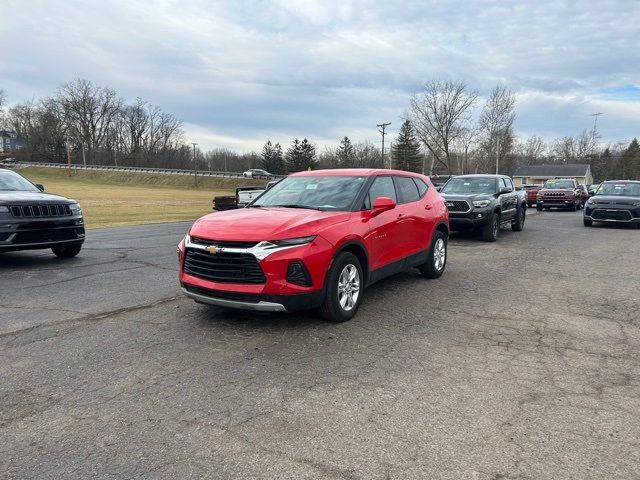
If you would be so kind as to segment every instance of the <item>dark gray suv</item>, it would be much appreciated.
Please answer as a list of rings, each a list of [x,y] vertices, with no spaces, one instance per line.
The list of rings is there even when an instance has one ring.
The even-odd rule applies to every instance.
[[[0,168],[0,252],[50,248],[56,256],[63,258],[73,257],[79,253],[85,238],[85,231],[82,212],[78,203],[61,196],[45,193],[43,185],[35,185],[14,171]]]

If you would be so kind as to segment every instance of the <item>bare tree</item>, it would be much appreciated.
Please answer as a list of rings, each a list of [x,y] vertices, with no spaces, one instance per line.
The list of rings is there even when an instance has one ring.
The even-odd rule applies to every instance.
[[[508,87],[499,85],[491,91],[480,116],[478,128],[481,132],[482,140],[480,145],[482,169],[486,171],[492,171],[495,164],[505,165],[505,161],[513,149],[514,140],[513,125],[516,117],[515,110],[515,96]]]
[[[81,143],[83,148],[87,148],[89,159],[93,160],[93,152],[102,146],[112,122],[121,111],[122,102],[113,89],[106,87],[101,87],[87,80],[77,79],[60,87],[57,98],[64,110],[68,131],[72,136],[74,140]]]
[[[478,96],[477,92],[469,90],[463,81],[449,81],[431,80],[425,84],[422,92],[413,96],[410,100],[410,107],[409,118],[414,126],[421,140],[432,155],[433,160],[430,173],[432,173],[435,163],[442,165],[450,173],[452,169],[452,145],[461,135],[470,120],[470,112],[476,101]]]
[[[597,133],[593,130],[589,131],[585,129],[578,136],[568,136],[556,139],[551,148],[551,153],[557,163],[569,163],[584,162],[588,161],[590,156],[592,156],[597,148],[597,144],[598,138]]]

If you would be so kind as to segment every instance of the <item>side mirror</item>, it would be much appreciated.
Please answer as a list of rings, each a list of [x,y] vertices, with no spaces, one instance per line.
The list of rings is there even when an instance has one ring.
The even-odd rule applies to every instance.
[[[442,186],[436,186],[435,188],[437,192],[441,192],[442,188]]]
[[[379,215],[384,212],[394,209],[396,206],[396,202],[392,198],[386,197],[379,197],[374,200],[373,207],[371,211],[371,217],[375,217]]]
[[[502,187],[500,190],[500,194],[502,194],[511,193],[512,191],[513,190],[508,187]]]
[[[40,191],[44,192],[45,189],[43,185],[41,184],[35,184],[35,185]]]

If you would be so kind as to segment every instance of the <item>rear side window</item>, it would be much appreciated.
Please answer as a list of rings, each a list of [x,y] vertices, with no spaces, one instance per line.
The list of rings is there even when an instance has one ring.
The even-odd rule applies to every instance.
[[[428,188],[427,184],[422,180],[414,177],[413,179],[418,189],[420,198],[427,192]]]
[[[415,183],[411,177],[397,176],[395,177],[398,193],[398,203],[405,203],[414,202],[420,199],[420,195],[418,189]]]
[[[370,188],[364,202],[364,208],[368,209],[372,208],[373,203],[377,197],[388,197],[397,202],[396,193],[392,177],[388,176],[380,176],[375,179]]]

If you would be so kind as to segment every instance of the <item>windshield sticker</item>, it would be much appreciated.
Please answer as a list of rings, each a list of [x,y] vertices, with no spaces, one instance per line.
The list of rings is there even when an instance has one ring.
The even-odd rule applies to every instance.
[[[306,187],[307,190],[316,190],[318,186],[318,184],[308,184]]]

